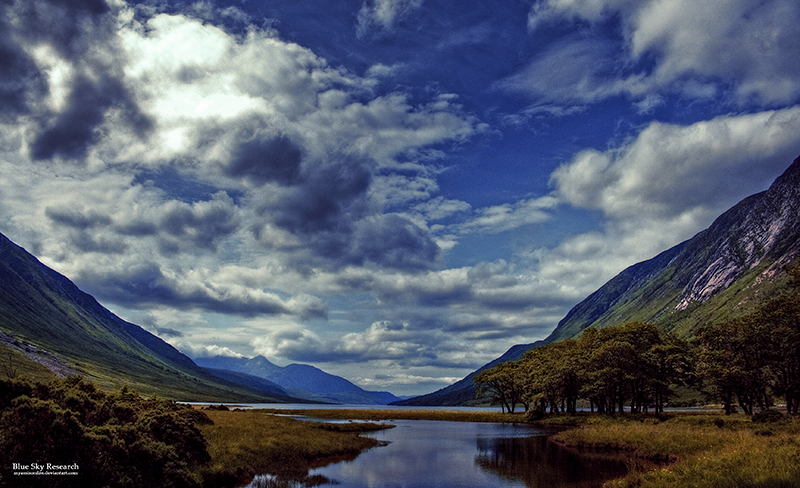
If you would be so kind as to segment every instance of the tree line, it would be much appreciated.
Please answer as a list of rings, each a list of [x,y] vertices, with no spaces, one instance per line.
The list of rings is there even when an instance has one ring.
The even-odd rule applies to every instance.
[[[586,401],[591,411],[609,414],[622,413],[626,407],[633,413],[661,412],[679,385],[703,392],[709,400],[721,403],[726,414],[734,413],[737,403],[743,412],[753,414],[755,409],[764,411],[779,401],[785,402],[788,413],[797,414],[800,407],[800,294],[796,285],[792,291],[766,301],[752,312],[733,319],[703,327],[690,342],[648,323],[636,322],[600,329],[589,327],[578,337],[530,350],[519,360],[504,363],[475,375],[479,396],[489,393],[494,403],[499,403],[504,411],[513,413],[519,405],[533,418],[549,412],[575,414],[579,400]],[[800,282],[800,272],[797,267],[789,270],[795,285]]]

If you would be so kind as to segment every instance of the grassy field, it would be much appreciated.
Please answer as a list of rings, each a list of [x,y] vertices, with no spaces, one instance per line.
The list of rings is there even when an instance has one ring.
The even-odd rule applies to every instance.
[[[662,420],[654,417],[588,417],[570,420],[581,425],[577,428],[564,431],[554,436],[554,440],[567,446],[602,449],[617,449],[629,451],[632,455],[665,463],[660,468],[644,472],[631,472],[624,478],[607,483],[609,487],[741,488],[783,488],[800,487],[800,420],[787,418],[776,422],[765,423],[753,422],[749,416],[740,415],[677,414]]]
[[[203,475],[207,486],[229,487],[246,483],[255,475],[268,473],[288,479],[303,481],[308,474],[308,469],[334,461],[352,459],[364,450],[378,446],[379,442],[371,438],[358,436],[359,433],[391,427],[366,423],[330,424],[300,421],[257,410],[246,410],[224,411],[204,410],[214,424],[201,427],[201,431],[207,441],[211,462],[205,469]]]

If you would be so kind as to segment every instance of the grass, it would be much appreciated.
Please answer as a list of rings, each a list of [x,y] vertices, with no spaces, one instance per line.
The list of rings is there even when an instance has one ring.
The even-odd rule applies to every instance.
[[[248,482],[254,475],[266,473],[294,480],[305,480],[309,469],[333,461],[353,459],[362,451],[379,445],[379,441],[366,437],[361,437],[355,434],[390,427],[373,424],[358,423],[339,425],[300,421],[280,416],[261,410],[238,410],[226,411],[204,410],[214,424],[202,426],[201,430],[207,442],[211,461],[202,474],[208,486],[231,486]]]
[[[466,411],[452,410],[434,410],[416,409],[412,410],[396,409],[300,409],[282,410],[278,409],[270,412],[281,414],[298,414],[321,419],[345,419],[380,421],[387,420],[430,420],[476,422],[525,422],[524,414],[520,413],[511,414],[496,412]]]
[[[787,419],[780,422],[763,424],[752,422],[749,417],[742,415],[729,416],[700,414],[679,414],[663,420],[653,417],[587,417],[572,421],[581,426],[557,434],[553,439],[567,446],[589,448],[626,450],[636,456],[664,462],[661,468],[642,473],[634,471],[623,478],[607,483],[609,487],[747,488],[800,487],[800,419]]]

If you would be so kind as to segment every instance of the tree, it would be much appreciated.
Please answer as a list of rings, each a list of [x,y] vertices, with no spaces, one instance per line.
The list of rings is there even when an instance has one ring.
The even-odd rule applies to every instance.
[[[475,376],[474,382],[478,387],[478,395],[482,395],[486,390],[492,394],[493,402],[497,402],[501,405],[501,409],[510,413],[514,413],[517,403],[524,403],[527,410],[527,406],[522,397],[523,390],[522,385],[523,375],[518,362],[511,361],[504,363],[482,372]]]

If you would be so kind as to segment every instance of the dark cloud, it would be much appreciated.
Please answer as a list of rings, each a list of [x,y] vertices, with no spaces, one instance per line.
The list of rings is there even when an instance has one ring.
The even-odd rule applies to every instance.
[[[366,164],[353,158],[344,158],[344,160],[328,167],[322,168],[305,178],[303,182],[295,186],[288,195],[269,209],[275,214],[275,222],[278,226],[295,234],[317,234],[321,232],[339,231],[343,230],[364,213],[364,198],[369,187],[371,176]]]
[[[127,236],[140,237],[155,235],[158,233],[158,228],[155,223],[139,220],[121,224],[114,226],[114,231],[118,234]]]
[[[365,220],[361,222],[353,236],[354,240],[351,252],[351,260],[361,263],[373,263],[383,267],[402,269],[427,269],[435,262],[439,254],[439,248],[426,231],[404,217],[392,214],[388,214]]]
[[[269,216],[278,227],[302,238],[303,245],[313,253],[314,258],[304,255],[297,260],[308,266],[309,259],[316,259],[315,265],[324,264],[333,267],[368,264],[397,269],[412,270],[430,269],[436,262],[439,256],[439,248],[426,231],[404,217],[395,214],[381,215],[370,205],[368,194],[372,178],[368,162],[351,157],[343,157],[314,172],[307,171],[294,186],[289,187],[286,196],[275,201],[262,209],[265,215]]]
[[[167,277],[157,265],[149,263],[133,266],[120,273],[98,271],[86,273],[77,280],[82,288],[102,301],[108,301],[132,308],[139,308],[147,306],[162,305],[182,310],[199,309],[212,312],[250,317],[261,315],[273,315],[290,314],[294,312],[277,298],[268,295],[256,296],[238,294],[215,287],[198,284],[179,283]]]
[[[223,193],[218,193],[212,200],[205,202],[197,202],[192,205],[175,202],[166,210],[158,223],[158,229],[169,236],[185,241],[189,241],[198,248],[215,251],[220,240],[234,232],[238,229],[240,221],[231,200]],[[145,226],[142,230],[149,230]]]
[[[76,73],[69,90],[66,108],[59,113],[43,113],[33,114],[41,127],[31,143],[31,152],[34,159],[41,160],[59,156],[69,159],[83,159],[90,146],[98,141],[101,135],[98,129],[110,109],[116,109],[122,118],[137,135],[144,136],[152,127],[152,123],[139,109],[121,80],[123,56],[117,51],[116,22],[109,6],[102,0],[51,0],[17,1],[5,0],[0,5],[0,118],[32,113],[32,101],[46,97],[48,89],[44,78],[26,51],[26,47],[48,45],[63,59],[71,64]]]
[[[126,120],[138,135],[144,135],[151,127],[151,121],[141,113],[122,83],[117,79],[105,77],[95,81],[81,75],[73,84],[67,108],[47,122],[32,144],[32,157],[37,160],[49,159],[55,156],[61,156],[68,159],[85,157],[89,147],[97,142],[101,135],[98,129],[109,109],[118,108]]]
[[[72,61],[78,61],[85,57],[87,51],[97,42],[107,41],[115,26],[115,20],[108,15],[110,8],[103,0],[19,0],[15,2],[8,2],[10,6],[9,13],[13,16],[19,34],[31,43],[48,43],[63,56]]]
[[[79,251],[83,253],[89,253],[91,252],[105,254],[124,254],[128,249],[128,245],[124,242],[120,240],[101,237],[95,237],[86,232],[76,232],[71,235],[70,240],[71,244]]]
[[[247,178],[256,183],[276,182],[285,185],[297,184],[300,174],[300,167],[302,160],[302,149],[285,135],[279,135],[265,140],[258,139],[246,142],[241,145],[229,164],[224,170],[228,176]]]
[[[52,221],[58,224],[80,230],[84,230],[95,227],[104,227],[112,224],[112,219],[107,215],[94,211],[83,213],[74,209],[47,207],[44,214]]]

